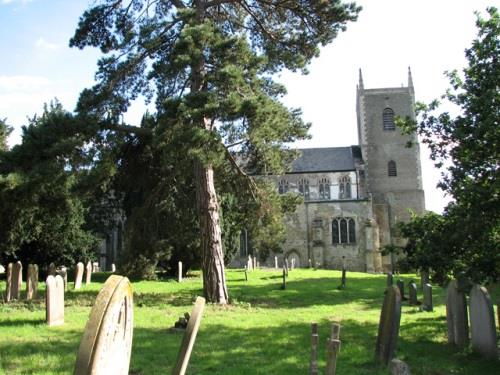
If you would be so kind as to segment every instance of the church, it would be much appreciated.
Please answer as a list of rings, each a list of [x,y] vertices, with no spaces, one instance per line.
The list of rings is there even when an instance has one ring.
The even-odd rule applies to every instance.
[[[358,146],[300,149],[301,155],[294,161],[291,171],[283,175],[270,177],[281,195],[292,191],[302,196],[304,200],[294,213],[286,217],[287,234],[282,253],[271,255],[266,261],[266,266],[274,266],[274,256],[278,257],[280,266],[285,259],[294,260],[296,266],[301,267],[313,266],[338,270],[344,261],[349,270],[367,272],[386,272],[391,270],[394,259],[389,255],[383,256],[380,251],[387,245],[401,245],[405,239],[398,237],[394,229],[397,222],[410,220],[411,212],[420,214],[425,210],[424,193],[422,185],[419,144],[416,134],[406,135],[395,125],[395,117],[415,119],[415,98],[411,72],[408,68],[408,87],[384,88],[365,88],[360,70],[356,101]],[[241,240],[240,253],[232,262],[232,266],[243,266],[251,252],[244,235]],[[407,146],[411,140],[412,147]]]

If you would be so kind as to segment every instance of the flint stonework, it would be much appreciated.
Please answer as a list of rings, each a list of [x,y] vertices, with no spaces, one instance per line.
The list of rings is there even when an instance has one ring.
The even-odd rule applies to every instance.
[[[493,305],[489,294],[486,288],[478,285],[474,285],[470,293],[470,319],[471,341],[472,349],[486,358],[491,359],[498,359],[497,339]]]
[[[84,263],[78,262],[75,269],[75,278],[74,289],[79,289],[81,288],[84,270],[84,265],[82,264]]]
[[[49,275],[46,280],[46,321],[49,326],[53,326],[60,325],[64,324],[64,281],[60,275],[53,276]]]
[[[446,309],[448,342],[462,348],[467,346],[469,342],[469,333],[467,309],[466,298],[464,293],[458,289],[458,284],[456,280],[452,280],[448,285],[447,292]]]
[[[395,286],[389,286],[386,291],[380,318],[375,354],[377,359],[380,362],[386,366],[395,355],[400,324],[401,312],[401,295],[399,289]]]

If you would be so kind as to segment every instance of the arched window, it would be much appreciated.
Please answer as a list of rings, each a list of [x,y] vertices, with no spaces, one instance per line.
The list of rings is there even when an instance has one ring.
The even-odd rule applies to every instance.
[[[342,176],[339,180],[339,199],[347,199],[351,198],[351,184],[350,177],[348,176]]]
[[[289,188],[288,181],[284,180],[280,180],[278,186],[278,190],[279,194],[285,194],[287,193]]]
[[[385,108],[383,111],[383,129],[386,130],[391,130],[389,131],[395,130],[394,113],[394,111],[390,108]]]
[[[334,218],[332,221],[332,245],[343,244],[352,244],[356,243],[356,235],[355,220],[351,218]]]
[[[330,182],[328,179],[324,178],[319,181],[319,198],[323,200],[329,200],[330,198]]]
[[[309,198],[309,181],[306,179],[300,179],[298,185],[299,189],[299,193],[303,196],[305,200],[308,200]]]
[[[389,177],[393,177],[397,176],[397,169],[396,162],[391,160],[391,161],[388,162],[388,175]]]

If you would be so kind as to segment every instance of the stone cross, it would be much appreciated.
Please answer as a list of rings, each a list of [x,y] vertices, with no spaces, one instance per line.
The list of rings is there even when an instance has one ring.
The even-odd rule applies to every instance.
[[[432,289],[432,286],[428,283],[424,285],[423,291],[423,295],[424,301],[423,300],[422,310],[427,311],[433,311]]]
[[[18,261],[13,265],[12,272],[11,294],[11,299],[20,299],[20,293],[22,286],[22,265],[20,261]]]
[[[336,375],[336,369],[337,357],[340,350],[340,346],[341,344],[339,336],[340,332],[340,325],[336,323],[332,323],[330,337],[327,343],[327,363],[325,375]]]
[[[128,375],[129,371],[133,331],[133,298],[131,284],[125,276],[111,275],[107,280],[99,293],[93,306],[82,337],[78,351],[74,375],[103,375],[107,374],[122,375]]]
[[[34,264],[28,264],[28,269],[26,283],[26,299],[29,300],[36,299],[37,297],[38,283],[38,278],[39,274],[38,265]]]
[[[274,257],[275,265],[275,269],[278,269],[278,260],[277,256]]]
[[[89,260],[85,268],[85,284],[88,285],[91,283],[92,268],[92,264]]]
[[[12,283],[13,264],[9,263],[7,266],[6,273],[6,285],[5,298],[5,302],[9,302],[11,300],[12,284]]]
[[[116,268],[115,263],[112,263],[111,266],[111,271],[112,273],[116,272]]]
[[[389,286],[386,291],[380,318],[378,333],[375,352],[377,360],[381,362],[382,364],[387,365],[392,358],[394,358],[395,354],[400,325],[401,311],[401,295],[399,289],[395,286]]]
[[[286,272],[285,265],[283,265],[282,278],[282,284],[281,289],[285,290],[286,288]]]
[[[464,293],[458,289],[458,285],[457,280],[452,280],[448,285],[447,290],[446,309],[448,342],[462,348],[467,346],[469,341],[469,335],[468,322],[466,298]]]
[[[186,371],[189,361],[192,349],[194,345],[196,338],[197,333],[200,325],[205,305],[205,299],[201,297],[197,297],[195,304],[188,323],[178,355],[176,363],[171,375],[184,375]]]
[[[486,288],[478,285],[474,285],[470,293],[470,319],[471,341],[472,349],[483,356],[483,357],[495,360],[498,359],[497,339],[493,305],[489,294]]]
[[[387,287],[389,287],[393,285],[393,274],[390,272],[388,272],[387,275]]]
[[[61,266],[57,273],[59,275],[63,278],[64,284],[64,290],[67,291],[67,283],[68,285],[67,276],[67,269],[65,266]]]
[[[409,304],[412,305],[416,305],[418,304],[417,291],[417,287],[416,283],[412,280],[409,284]]]
[[[309,374],[312,375],[318,375],[318,362],[317,364],[318,348],[319,339],[318,332],[318,328],[317,323],[313,322],[312,324],[311,322],[311,350],[310,369]]]
[[[64,324],[64,281],[60,275],[53,276],[49,275],[46,280],[46,321],[49,326],[53,326],[60,325]]]
[[[400,279],[400,280],[397,281],[397,286],[400,292],[401,299],[402,301],[406,300],[405,294],[404,291],[404,281]]]
[[[75,273],[75,278],[74,289],[79,289],[81,288],[83,276],[84,266],[82,262],[78,262],[76,266]]]
[[[179,283],[182,282],[182,263],[180,260],[178,263],[178,281]]]

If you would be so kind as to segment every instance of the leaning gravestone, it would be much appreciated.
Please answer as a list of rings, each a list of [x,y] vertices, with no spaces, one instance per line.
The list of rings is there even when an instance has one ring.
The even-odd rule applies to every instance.
[[[12,284],[12,277],[13,265],[14,264],[10,263],[7,265],[6,274],[6,285],[5,298],[5,302],[9,302],[11,300]]]
[[[459,347],[467,347],[469,340],[469,334],[466,298],[464,292],[459,290],[457,280],[453,280],[448,284],[447,291],[446,309],[448,342],[456,345]]]
[[[417,287],[416,283],[412,280],[409,284],[409,304],[412,305],[416,305],[418,304],[417,293]]]
[[[401,296],[399,290],[396,286],[389,286],[386,291],[380,318],[377,340],[376,347],[376,359],[386,366],[395,355],[397,341],[399,332],[401,313]]]
[[[60,325],[64,324],[64,281],[60,275],[53,276],[49,275],[46,280],[46,321],[49,326],[53,326]]]
[[[470,317],[471,343],[473,350],[477,352],[486,358],[493,359],[498,359],[497,339],[493,305],[489,294],[486,288],[478,285],[474,285],[470,293]]]
[[[389,287],[393,285],[393,274],[390,272],[388,272],[387,275],[387,287]]]
[[[11,295],[11,299],[19,299],[20,297],[20,293],[22,286],[22,265],[20,261],[17,261],[13,266],[12,274]]]
[[[404,291],[404,281],[400,279],[400,280],[397,281],[397,286],[400,292],[401,299],[402,301],[406,300],[405,294]]]
[[[423,300],[422,310],[427,311],[433,311],[432,289],[432,288],[431,284],[430,286],[428,283],[424,285],[423,291],[423,295],[424,301]]]
[[[172,371],[172,375],[184,375],[186,371],[189,361],[192,349],[194,345],[196,338],[197,333],[200,325],[205,305],[205,299],[201,297],[197,297],[196,301],[187,326],[181,345],[178,355],[175,367]]]
[[[112,275],[106,281],[103,288],[99,293],[93,306],[79,347],[74,374],[79,375],[106,375],[110,374],[117,375],[127,375],[129,370],[133,331],[133,298],[131,284],[126,277]]]
[[[38,283],[38,278],[39,274],[38,265],[34,264],[29,264],[28,267],[27,277],[26,284],[26,299],[29,300],[36,299],[37,297]]]
[[[83,274],[84,270],[84,266],[83,263],[79,262],[78,262],[76,266],[75,273],[75,278],[74,289],[80,289],[82,284]]]

